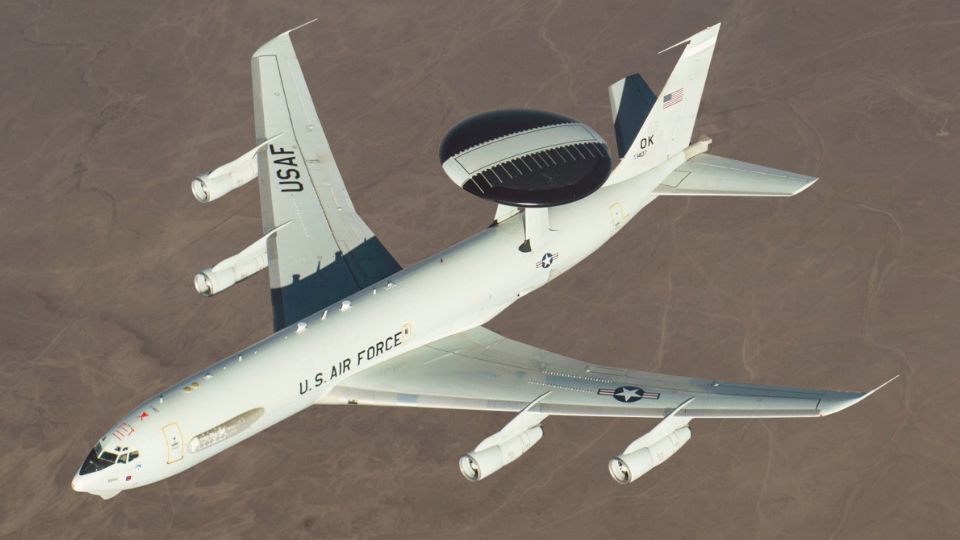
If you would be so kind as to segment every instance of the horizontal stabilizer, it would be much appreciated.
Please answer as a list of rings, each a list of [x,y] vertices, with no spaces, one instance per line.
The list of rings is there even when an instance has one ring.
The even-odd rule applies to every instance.
[[[657,195],[706,196],[791,196],[799,193],[814,183],[817,178],[703,153],[693,157],[681,165],[664,180],[653,192]]]

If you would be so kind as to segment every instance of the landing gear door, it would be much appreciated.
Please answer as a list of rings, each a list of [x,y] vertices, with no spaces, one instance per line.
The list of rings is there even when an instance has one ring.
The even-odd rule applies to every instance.
[[[181,432],[177,423],[171,423],[162,428],[167,451],[167,464],[179,462],[183,457],[183,444]]]

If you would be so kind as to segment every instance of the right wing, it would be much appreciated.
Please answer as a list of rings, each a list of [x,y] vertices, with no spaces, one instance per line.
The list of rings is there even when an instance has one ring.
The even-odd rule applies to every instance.
[[[814,183],[818,178],[703,153],[691,158],[679,166],[656,187],[653,193],[657,195],[710,196],[790,196],[798,194]]]
[[[321,403],[416,407],[519,412],[529,406],[529,412],[552,415],[662,418],[691,398],[696,398],[676,414],[690,418],[760,418],[825,416],[854,405],[872,393],[827,391],[759,385],[726,383],[713,380],[665,375],[590,364],[508,339],[481,326],[443,339],[411,351],[351,376],[322,398]]]
[[[256,134],[258,143],[277,136],[259,155],[261,207],[264,234],[289,221],[294,223],[268,240],[269,270],[275,329],[283,328],[345,297],[398,271],[400,266],[355,211],[319,120],[287,31],[270,41],[253,53],[252,62]]]

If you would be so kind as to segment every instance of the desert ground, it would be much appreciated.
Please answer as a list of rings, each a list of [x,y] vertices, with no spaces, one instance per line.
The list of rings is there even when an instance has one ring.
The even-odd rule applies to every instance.
[[[960,531],[960,400],[952,390],[960,381],[960,11],[954,1],[425,2],[158,2],[37,0],[0,2],[0,127],[0,538],[345,538],[368,539],[531,538],[949,538]],[[267,277],[262,273],[213,298],[200,297],[191,286],[193,273],[235,252],[260,235],[258,191],[250,185],[211,204],[199,205],[190,194],[189,180],[247,150],[254,143],[249,56],[269,37],[318,16],[319,20],[293,36],[316,106],[357,209],[400,263],[407,266],[489,225],[495,206],[456,189],[441,170],[436,150],[447,129],[469,115],[496,108],[525,107],[554,111],[586,122],[613,142],[607,85],[639,71],[658,93],[679,54],[656,52],[718,21],[723,23],[695,133],[713,137],[712,153],[821,177],[811,189],[791,199],[660,198],[590,259],[488,323],[505,336],[595,363],[722,380],[865,391],[899,373],[900,379],[854,408],[824,419],[694,421],[692,441],[673,458],[629,487],[612,482],[605,462],[653,425],[652,421],[550,417],[543,440],[520,460],[478,484],[463,480],[456,459],[509,420],[508,414],[315,406],[179,476],[105,500],[70,490],[70,480],[95,440],[134,405],[176,381],[272,332]]]

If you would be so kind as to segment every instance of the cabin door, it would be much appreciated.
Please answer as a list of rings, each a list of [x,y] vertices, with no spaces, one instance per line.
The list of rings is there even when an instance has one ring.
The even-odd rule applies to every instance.
[[[175,423],[171,423],[162,428],[167,450],[167,464],[179,462],[183,457],[183,448],[182,435],[179,426]]]

